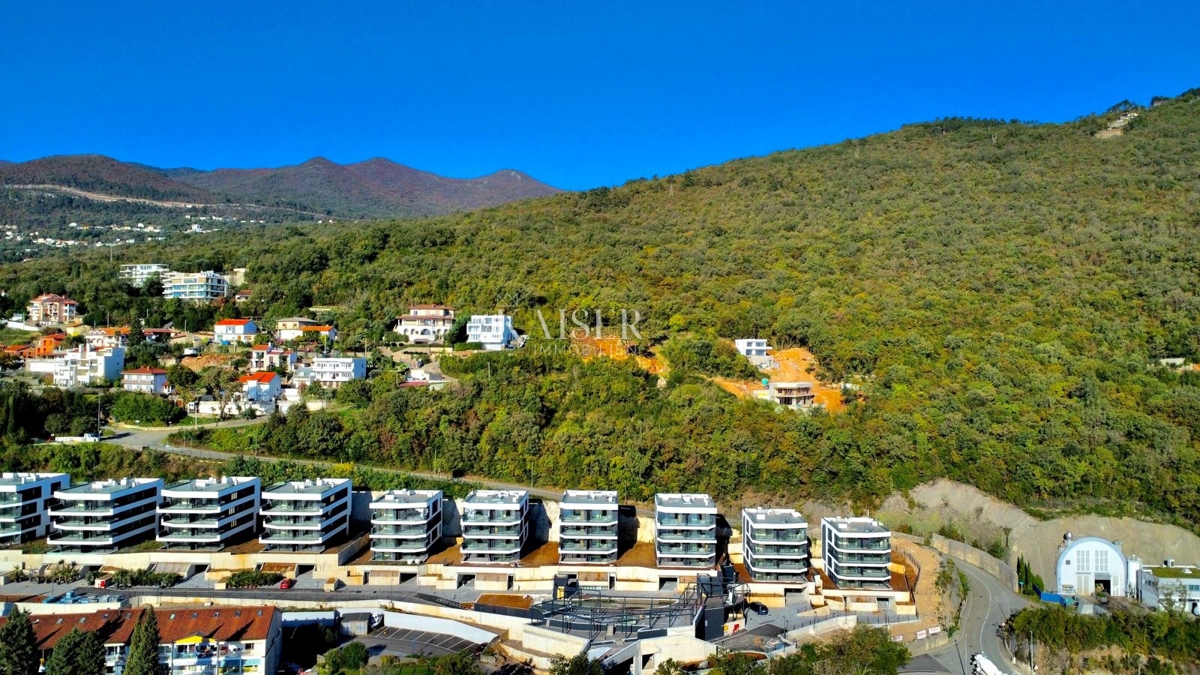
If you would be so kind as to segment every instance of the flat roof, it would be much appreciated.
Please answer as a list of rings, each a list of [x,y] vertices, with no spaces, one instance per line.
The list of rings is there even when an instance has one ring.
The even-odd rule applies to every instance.
[[[263,490],[263,496],[286,495],[319,495],[344,485],[350,486],[350,478],[321,478],[316,480],[295,481],[275,483]]]
[[[466,497],[465,503],[472,505],[517,505],[528,498],[528,492],[523,490],[474,490]]]
[[[560,503],[564,505],[581,506],[611,506],[616,509],[617,503],[617,491],[598,491],[576,490],[566,490],[564,493]]]
[[[51,472],[45,473],[20,472],[16,473],[10,472],[6,472],[0,475],[0,486],[15,486],[17,487],[34,483],[56,477],[68,477],[67,473],[55,473]]]
[[[162,479],[154,478],[126,478],[118,480],[111,479],[102,481],[95,481],[60,490],[59,493],[73,495],[86,495],[90,494],[101,495],[111,495],[126,490],[154,483],[162,484]]]
[[[747,515],[752,524],[799,525],[807,526],[807,522],[804,516],[794,509],[774,508],[744,508],[743,513]]]
[[[1200,568],[1188,565],[1167,567],[1165,566],[1148,566],[1144,568],[1156,577],[1161,578],[1194,579],[1200,581]]]
[[[163,490],[189,492],[217,492],[225,488],[241,486],[259,479],[255,477],[223,477],[217,478],[207,478],[179,481],[166,486]]]
[[[427,490],[395,489],[387,492],[371,500],[371,504],[424,505],[442,497],[442,490]]]
[[[715,503],[710,495],[705,494],[695,493],[657,493],[655,496],[655,503],[657,507],[672,508],[716,508]]]
[[[858,534],[890,534],[890,529],[875,519],[868,517],[824,517],[821,522],[831,524],[839,533]]]

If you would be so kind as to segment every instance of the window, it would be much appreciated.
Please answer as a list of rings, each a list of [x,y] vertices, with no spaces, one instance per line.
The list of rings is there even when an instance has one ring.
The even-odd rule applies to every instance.
[[[1100,551],[1096,551],[1095,562],[1095,571],[1105,573],[1109,571],[1109,552],[1105,549]]]
[[[1090,562],[1091,551],[1087,550],[1079,550],[1077,553],[1077,564],[1078,562],[1077,572],[1087,572],[1091,571]]]

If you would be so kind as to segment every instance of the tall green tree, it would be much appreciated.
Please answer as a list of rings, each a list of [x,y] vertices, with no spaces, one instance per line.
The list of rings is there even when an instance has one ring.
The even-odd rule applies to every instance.
[[[36,642],[36,638],[28,612],[16,608],[0,630],[0,675],[36,675],[39,668],[39,657]]]
[[[155,613],[152,609],[148,608],[141,613],[132,635],[124,673],[126,675],[156,675],[159,671],[159,652],[160,636]]]
[[[56,643],[45,666],[45,675],[102,675],[106,672],[105,649],[98,635],[93,631],[83,631],[75,627]]]
[[[589,659],[585,653],[581,653],[569,659],[562,657],[557,657],[551,664],[551,675],[602,675],[603,671],[599,660]]]

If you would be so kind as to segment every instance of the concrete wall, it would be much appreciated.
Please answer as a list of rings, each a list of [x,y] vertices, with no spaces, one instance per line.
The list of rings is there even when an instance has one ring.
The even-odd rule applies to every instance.
[[[539,652],[561,656],[569,658],[579,654],[587,647],[589,639],[568,634],[545,628],[533,626],[526,626],[523,630],[523,635],[521,642],[523,647]]]
[[[1008,564],[993,557],[981,550],[963,543],[937,535],[930,535],[932,547],[940,552],[951,557],[959,559],[978,567],[999,580],[1015,592],[1019,592],[1018,577],[1015,568]]]
[[[696,663],[706,660],[717,653],[717,646],[694,637],[678,636],[666,636],[668,637],[646,639],[638,641],[639,653],[633,660],[631,675],[652,675],[665,660],[671,659],[683,664]],[[645,668],[642,668],[642,661],[645,656],[651,656]]]
[[[396,628],[450,634],[480,644],[489,644],[500,634],[491,632],[454,620],[388,611],[383,613],[384,625],[391,628]]]

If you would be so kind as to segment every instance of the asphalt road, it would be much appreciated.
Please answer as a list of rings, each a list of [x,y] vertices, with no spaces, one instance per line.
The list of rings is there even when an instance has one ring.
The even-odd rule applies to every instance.
[[[1015,673],[1008,656],[1008,652],[997,635],[998,628],[1012,613],[1029,605],[1028,601],[1007,588],[999,581],[976,567],[956,559],[955,564],[969,578],[970,590],[960,623],[957,642],[931,655],[953,672],[971,673],[970,658],[981,651],[1002,670]]]

